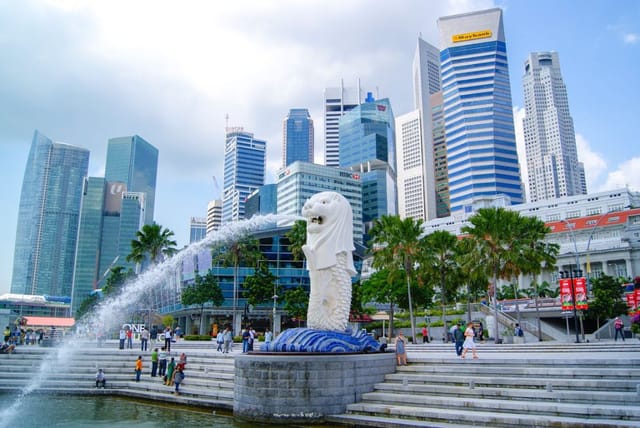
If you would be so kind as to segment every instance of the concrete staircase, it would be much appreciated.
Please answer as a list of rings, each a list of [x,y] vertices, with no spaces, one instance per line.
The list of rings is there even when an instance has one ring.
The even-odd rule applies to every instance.
[[[349,406],[346,414],[330,417],[331,422],[354,426],[399,427],[447,427],[472,426],[513,427],[517,426],[542,427],[640,427],[640,342],[624,344],[506,345],[482,345],[478,347],[480,359],[458,359],[449,347],[427,347],[428,351],[420,352],[418,344],[409,347],[409,365],[398,367],[396,373],[388,375],[383,383],[377,384],[374,391],[363,395],[363,401]],[[443,356],[443,350],[450,353],[451,357]]]
[[[187,356],[186,377],[180,388],[181,395],[173,395],[174,388],[164,385],[161,377],[151,377],[151,364],[150,351],[142,353],[139,349],[127,350],[118,350],[115,344],[109,344],[103,348],[97,348],[93,342],[85,348],[70,354],[69,358],[45,376],[33,392],[38,393],[80,394],[84,395],[103,394],[112,394],[198,406],[208,408],[232,410],[234,389],[234,360],[232,356],[227,356],[217,352],[208,344],[206,350],[202,344],[181,343],[172,347],[171,354],[177,361],[181,352],[185,352]],[[19,392],[32,383],[41,365],[43,360],[56,358],[56,348],[45,348],[37,346],[19,346],[14,354],[0,356],[0,392]],[[107,389],[95,389],[95,374],[98,368],[103,368],[107,381]],[[144,367],[140,382],[135,382],[134,365],[138,355],[143,355]]]

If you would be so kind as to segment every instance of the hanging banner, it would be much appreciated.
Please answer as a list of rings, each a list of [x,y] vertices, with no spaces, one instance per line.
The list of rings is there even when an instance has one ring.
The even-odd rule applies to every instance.
[[[588,309],[587,290],[586,282],[586,278],[582,277],[574,279],[575,294],[576,300],[576,309],[580,310],[584,310]]]
[[[634,290],[635,298],[635,304],[636,312],[640,312],[640,288]]]
[[[635,290],[634,291],[626,294],[626,299],[629,310],[629,313],[632,314],[635,312],[637,305]]]
[[[572,288],[571,279],[567,278],[563,279],[560,279],[560,289],[561,307],[563,311],[570,311],[574,309],[573,307]]]

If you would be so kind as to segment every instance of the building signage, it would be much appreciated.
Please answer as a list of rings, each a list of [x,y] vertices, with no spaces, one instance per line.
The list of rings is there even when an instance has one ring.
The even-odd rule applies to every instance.
[[[455,34],[452,37],[452,42],[455,43],[469,41],[479,39],[489,38],[492,37],[492,30],[482,30],[480,31],[476,31],[467,33]]]

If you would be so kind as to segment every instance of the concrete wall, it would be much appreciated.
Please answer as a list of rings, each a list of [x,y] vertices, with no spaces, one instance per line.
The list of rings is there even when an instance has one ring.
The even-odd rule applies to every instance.
[[[335,414],[344,413],[347,405],[359,401],[363,393],[372,391],[374,384],[383,381],[385,374],[395,372],[395,355],[391,352],[372,354],[330,354],[316,355],[294,354],[244,354],[235,358],[235,389],[234,416],[249,421],[289,424],[298,423],[322,422],[324,416]]]

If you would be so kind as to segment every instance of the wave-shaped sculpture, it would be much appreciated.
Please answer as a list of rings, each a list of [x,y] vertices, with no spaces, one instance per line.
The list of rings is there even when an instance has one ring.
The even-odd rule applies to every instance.
[[[291,352],[324,353],[378,352],[383,351],[379,342],[362,330],[353,333],[348,330],[344,332],[329,331],[305,328],[286,329],[272,342],[263,344],[260,351],[267,352]]]

